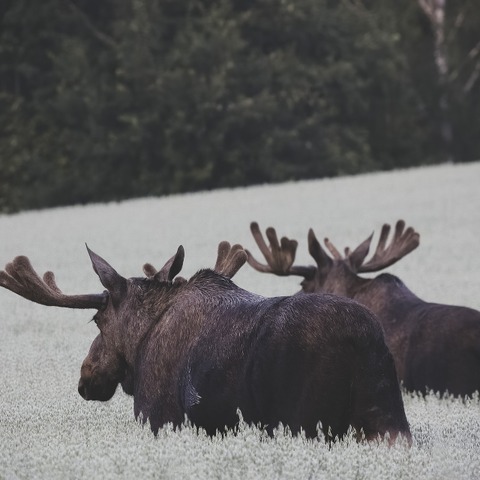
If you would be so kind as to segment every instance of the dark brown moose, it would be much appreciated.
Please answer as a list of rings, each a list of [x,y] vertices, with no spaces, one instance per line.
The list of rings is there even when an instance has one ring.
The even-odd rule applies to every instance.
[[[200,270],[188,280],[175,278],[182,268],[184,257],[183,247],[158,271],[148,263],[143,267],[147,277],[126,279],[97,254],[88,250],[94,269],[107,291],[92,295],[64,295],[59,289],[51,272],[39,278],[26,256],[17,257],[0,272],[0,285],[36,303],[64,307],[97,309],[94,320],[100,331],[82,365],[78,390],[84,399],[106,401],[113,397],[119,382],[126,393],[133,395],[135,417],[149,422],[154,433],[167,422],[180,427],[186,418],[194,425],[205,429],[209,435],[235,427],[239,421],[238,408],[246,422],[261,425],[271,434],[280,423],[289,427],[294,435],[303,429],[308,438],[317,436],[320,421],[327,440],[346,434],[350,425],[368,440],[387,435],[391,442],[400,434],[410,440],[410,434],[393,360],[385,343],[380,323],[367,309],[350,300],[323,294],[270,298],[265,298],[241,289],[230,279],[246,261],[246,252],[240,247],[221,242],[215,268]]]
[[[268,228],[266,232],[270,245],[266,244],[257,223],[251,223],[251,230],[256,242],[267,261],[267,265],[257,262],[247,250],[248,261],[256,270],[282,275],[297,275],[305,278],[301,283],[303,292],[326,292],[351,298],[365,305],[377,315],[383,324],[386,340],[395,360],[397,373],[407,390],[425,392],[430,390],[464,396],[480,390],[480,312],[464,307],[425,302],[412,293],[397,276],[385,273],[371,279],[362,277],[357,274],[379,271],[395,263],[419,245],[419,234],[410,227],[405,230],[405,221],[398,220],[391,243],[387,245],[390,229],[388,224],[383,225],[376,250],[370,260],[366,261],[373,234],[352,251],[346,247],[344,257],[326,237],[325,244],[331,257],[321,246],[311,228],[308,234],[308,249],[317,266],[293,266],[298,242],[284,237],[279,241],[274,228]]]

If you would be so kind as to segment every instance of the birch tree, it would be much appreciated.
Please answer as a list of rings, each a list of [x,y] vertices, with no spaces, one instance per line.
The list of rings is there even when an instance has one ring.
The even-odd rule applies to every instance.
[[[452,9],[447,11],[447,0],[416,0],[431,24],[434,43],[434,60],[438,75],[438,84],[440,89],[439,104],[439,109],[441,117],[440,126],[440,132],[449,160],[453,162],[453,135],[451,105],[452,97],[460,97],[461,103],[464,103],[478,82],[480,75],[480,39],[465,53],[454,58],[449,55],[449,50],[455,42],[468,14],[469,3],[461,4],[457,12]],[[449,22],[447,13],[455,17]]]

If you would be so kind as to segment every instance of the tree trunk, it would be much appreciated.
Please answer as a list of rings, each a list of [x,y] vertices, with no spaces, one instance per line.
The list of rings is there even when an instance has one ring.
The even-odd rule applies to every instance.
[[[450,110],[448,94],[449,78],[449,67],[446,42],[445,27],[445,20],[446,0],[418,0],[419,5],[427,16],[431,23],[434,35],[434,57],[438,75],[440,93],[439,100],[440,122],[440,136],[444,145],[447,161],[453,162],[453,131],[450,116]]]

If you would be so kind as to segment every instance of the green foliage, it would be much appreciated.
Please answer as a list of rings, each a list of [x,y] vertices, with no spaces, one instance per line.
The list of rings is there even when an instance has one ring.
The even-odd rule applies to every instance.
[[[0,33],[0,142],[0,211],[8,212],[23,209],[252,184],[348,174],[429,163],[442,158],[437,137],[436,89],[431,46],[431,33],[414,1],[407,9],[392,1],[263,0],[230,2],[226,0],[107,0],[100,3],[89,0],[44,1],[8,0],[0,10],[2,26]],[[479,112],[479,90],[476,84],[467,95],[453,94],[457,157],[462,160],[474,159],[480,148],[478,124],[472,120]],[[452,47],[453,57],[460,59],[476,38],[475,23],[468,19]],[[470,70],[459,65],[458,81],[465,83]]]

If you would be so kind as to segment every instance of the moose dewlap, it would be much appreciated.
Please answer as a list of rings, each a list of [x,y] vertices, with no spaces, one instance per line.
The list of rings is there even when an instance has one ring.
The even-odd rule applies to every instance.
[[[0,273],[0,285],[34,302],[72,308],[92,308],[98,310],[94,319],[100,331],[82,365],[78,391],[85,399],[105,401],[111,399],[119,383],[127,394],[133,395],[135,416],[149,421],[154,434],[167,422],[179,427],[186,419],[211,434],[237,426],[239,408],[245,421],[264,426],[270,434],[281,423],[296,433],[303,429],[308,437],[317,437],[320,422],[326,437],[344,436],[350,425],[369,440],[387,434],[393,439],[400,434],[411,438],[392,357],[386,345],[379,322],[368,310],[353,301],[330,295],[316,294],[287,297],[265,298],[237,287],[230,279],[246,261],[246,252],[239,246],[221,242],[215,269],[203,269],[187,280],[176,277],[183,265],[184,253],[182,246],[160,271],[148,264],[143,267],[147,277],[125,279],[103,259],[89,250],[93,267],[106,291],[101,294],[68,296],[59,290],[50,271],[41,280],[26,257],[18,257]]]

